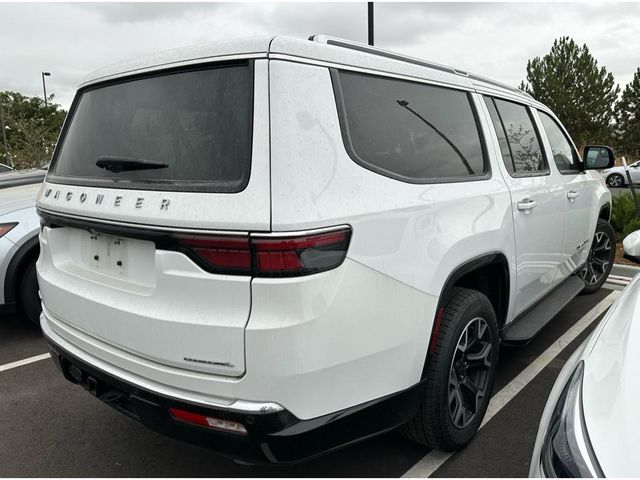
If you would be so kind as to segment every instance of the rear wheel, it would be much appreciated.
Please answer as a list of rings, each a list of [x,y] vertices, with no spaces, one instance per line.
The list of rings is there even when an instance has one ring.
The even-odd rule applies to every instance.
[[[423,445],[444,450],[455,450],[461,448],[471,440],[480,426],[491,396],[499,348],[497,322],[493,307],[486,296],[475,290],[456,288],[442,315],[433,350],[429,355],[428,361],[425,394],[414,419],[399,430],[406,437]]]
[[[19,290],[19,295],[20,305],[23,312],[29,321],[36,325],[40,324],[39,320],[41,311],[41,304],[38,292],[39,290],[37,281],[36,266],[35,264],[36,260],[35,258],[30,260],[23,272],[20,283]]]
[[[585,281],[585,287],[581,293],[588,294],[593,293],[601,288],[608,276],[614,263],[616,247],[615,232],[609,223],[601,219],[598,222],[587,261],[584,267],[580,273],[580,277]]]
[[[609,175],[606,180],[607,186],[615,188],[618,188],[624,186],[625,182],[624,177],[620,174],[615,173],[610,175]]]

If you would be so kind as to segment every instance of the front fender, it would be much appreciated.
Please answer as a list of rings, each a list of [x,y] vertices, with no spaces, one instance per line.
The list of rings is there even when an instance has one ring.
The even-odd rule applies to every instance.
[[[608,223],[610,221],[611,213],[612,196],[610,191],[607,187],[604,179],[600,172],[592,170],[588,170],[586,173],[594,180],[596,181],[595,195],[597,200],[596,205],[597,203],[598,208],[597,212],[594,212],[596,217],[605,219]],[[605,218],[601,217],[601,214],[606,211]]]
[[[34,207],[32,206],[3,215],[0,219],[0,223],[11,222],[18,222],[17,226],[10,231],[4,238],[14,244],[4,259],[0,259],[0,274],[3,280],[4,286],[0,295],[0,303],[9,304],[15,302],[17,292],[16,287],[25,261],[38,254],[39,250],[38,236],[40,229],[40,225],[39,218]]]

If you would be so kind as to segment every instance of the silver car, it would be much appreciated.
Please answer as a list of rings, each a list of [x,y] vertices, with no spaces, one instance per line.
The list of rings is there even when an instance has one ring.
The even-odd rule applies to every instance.
[[[39,315],[41,310],[35,266],[39,253],[38,235],[40,228],[40,223],[35,208],[35,197],[40,187],[40,183],[0,189],[0,311],[5,312],[22,311],[26,317],[34,323],[39,324]]]
[[[629,183],[623,166],[619,166],[609,169],[601,171],[604,178],[605,177],[607,186],[617,188],[626,186]],[[638,161],[629,165],[629,173],[633,184],[640,183],[640,161]]]

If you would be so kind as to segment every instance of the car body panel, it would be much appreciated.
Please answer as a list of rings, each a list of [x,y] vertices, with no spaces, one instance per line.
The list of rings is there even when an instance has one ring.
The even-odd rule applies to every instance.
[[[602,176],[597,170],[591,170],[575,172],[561,172],[553,159],[553,150],[538,112],[534,110],[533,115],[542,138],[547,157],[556,182],[562,186],[562,201],[564,212],[564,220],[563,239],[561,263],[558,269],[555,281],[556,286],[571,275],[587,261],[598,219],[594,212],[600,212],[601,208],[611,204],[611,193],[606,187]],[[576,147],[567,131],[554,113],[546,110],[544,111],[555,120],[557,125],[564,133],[574,151],[578,153]]]
[[[272,162],[273,230],[278,231],[312,228],[330,223],[352,225],[354,233],[348,254],[350,258],[430,295],[439,295],[449,274],[462,264],[485,253],[500,252],[512,259],[512,224],[509,192],[499,175],[495,175],[495,160],[490,151],[488,160],[494,173],[491,178],[475,181],[426,184],[410,184],[374,173],[355,163],[346,152],[337,120],[337,109],[328,69],[322,67],[275,61],[271,64],[272,128]],[[312,96],[303,93],[310,88],[315,92]],[[296,97],[296,102],[286,101]]]
[[[604,320],[584,356],[585,366],[583,389],[583,405],[588,432],[597,458],[607,477],[637,476],[640,471],[640,459],[637,454],[637,447],[640,442],[640,421],[637,414],[637,405],[640,392],[640,276],[636,276]]]
[[[540,457],[554,409],[562,392],[578,363],[582,361],[584,365],[582,388],[582,407],[587,434],[597,461],[606,477],[622,477],[637,476],[640,471],[640,461],[636,454],[640,436],[640,425],[637,414],[637,399],[640,394],[640,369],[639,365],[640,335],[637,324],[640,317],[640,275],[637,275],[618,297],[593,331],[574,352],[564,365],[549,395],[540,423],[531,462],[529,477],[544,477],[545,473],[541,466]]]
[[[119,77],[142,73],[151,70],[171,68],[180,66],[218,61],[240,57],[253,58],[266,57],[273,36],[255,36],[251,37],[216,41],[176,48],[133,59],[118,62],[90,72],[82,81],[78,88],[82,88],[92,84],[114,79]]]
[[[36,196],[40,189],[40,185],[32,185],[15,187],[0,190],[0,215],[4,215],[11,212],[34,206]]]
[[[10,264],[17,252],[30,240],[38,235],[40,227],[40,221],[35,208],[35,197],[41,185],[27,185],[0,190],[0,223],[7,223],[18,222],[16,226],[0,239],[0,305],[13,300],[6,298],[7,286],[13,291],[15,285],[9,285],[5,282],[13,282],[15,279],[7,279]]]
[[[41,322],[44,333],[57,344],[82,358],[86,355],[99,359],[115,368],[142,378],[156,390],[166,389],[191,392],[220,405],[231,404],[236,400],[276,402],[301,419],[313,418],[401,390],[421,373],[422,363],[415,365],[414,356],[423,354],[424,339],[429,335],[427,314],[435,309],[437,298],[418,291],[347,258],[341,266],[334,270],[306,277],[291,279],[254,279],[252,315],[246,331],[246,373],[240,377],[231,377],[187,370],[155,362],[114,346],[82,331],[52,313],[44,302]],[[45,266],[42,287],[45,300],[50,294]],[[385,382],[354,382],[354,378],[379,378],[384,375]],[[356,285],[363,293],[355,299],[350,293]],[[426,318],[421,324],[415,325],[415,317]],[[47,260],[40,258],[38,271]]]
[[[22,185],[40,184],[44,179],[48,170],[41,168],[36,169],[15,170],[4,172],[0,172],[0,189],[4,189]]]
[[[77,229],[44,227],[40,238],[42,254],[38,261],[39,284],[48,311],[57,317],[62,317],[68,325],[131,353],[160,363],[190,370],[233,376],[244,374],[244,330],[250,310],[250,277],[215,275],[208,275],[184,255],[178,252],[156,251],[152,242],[119,239],[120,252],[116,253],[116,246],[107,238],[108,244],[93,246],[101,237]],[[108,250],[123,263],[121,269],[107,270],[106,266],[95,268],[94,257],[107,255]]]

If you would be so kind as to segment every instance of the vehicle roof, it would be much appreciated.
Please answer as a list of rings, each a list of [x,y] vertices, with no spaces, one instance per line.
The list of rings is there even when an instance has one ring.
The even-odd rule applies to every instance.
[[[308,40],[285,36],[261,36],[224,40],[173,49],[142,57],[113,64],[91,72],[81,83],[80,88],[96,83],[130,75],[144,73],[168,68],[234,58],[285,58],[289,60],[307,62],[321,62],[356,69],[361,69],[429,81],[446,85],[509,98],[540,107],[545,107],[525,93],[513,87],[451,67],[399,54],[351,41],[316,34]]]

